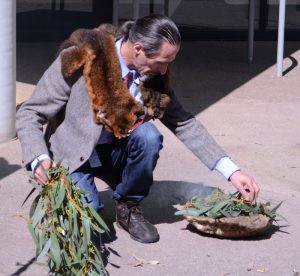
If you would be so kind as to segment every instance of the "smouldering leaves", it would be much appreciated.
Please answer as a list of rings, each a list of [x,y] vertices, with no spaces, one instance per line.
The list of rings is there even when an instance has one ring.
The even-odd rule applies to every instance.
[[[271,209],[271,203],[269,202],[264,203],[250,202],[246,201],[242,199],[240,194],[237,193],[233,194],[226,194],[219,189],[215,189],[213,193],[205,198],[199,197],[194,197],[188,201],[184,204],[184,209],[176,212],[175,215],[205,216],[213,218],[230,217],[245,216],[249,216],[257,214],[262,214],[267,216],[273,219],[279,214],[275,213],[282,203],[281,202],[277,205]]]

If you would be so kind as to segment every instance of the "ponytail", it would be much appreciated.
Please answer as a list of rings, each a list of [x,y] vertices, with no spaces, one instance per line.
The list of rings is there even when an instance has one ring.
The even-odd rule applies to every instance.
[[[124,41],[127,41],[128,40],[130,31],[135,23],[134,21],[126,21],[126,22],[122,24],[121,29],[121,34],[123,35]]]

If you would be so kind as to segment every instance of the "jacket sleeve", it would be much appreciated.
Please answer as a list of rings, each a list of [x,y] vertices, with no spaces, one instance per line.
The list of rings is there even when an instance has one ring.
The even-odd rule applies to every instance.
[[[46,154],[50,155],[45,140],[43,132],[43,126],[65,106],[68,100],[71,91],[70,87],[63,77],[61,71],[61,64],[60,57],[58,57],[43,75],[30,98],[21,105],[16,115],[16,126],[17,134],[21,144],[23,159],[23,163],[27,166],[38,156],[42,154]]]
[[[185,111],[173,92],[171,99],[171,101],[162,119],[161,118],[162,123],[176,135],[210,170],[213,170],[217,162],[223,157],[227,156],[223,149],[218,145],[214,139],[208,132],[204,126],[191,114]]]

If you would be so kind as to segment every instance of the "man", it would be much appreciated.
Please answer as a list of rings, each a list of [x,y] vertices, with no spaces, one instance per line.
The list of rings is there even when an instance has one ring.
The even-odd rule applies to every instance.
[[[159,152],[162,147],[163,137],[152,123],[147,121],[135,128],[133,132],[126,138],[118,139],[93,121],[93,111],[86,91],[84,77],[80,77],[73,83],[66,82],[61,71],[61,60],[59,56],[45,73],[39,82],[31,98],[22,105],[17,114],[17,129],[23,152],[23,163],[34,171],[35,178],[43,185],[47,183],[47,177],[43,171],[52,166],[56,160],[63,160],[63,164],[69,167],[71,175],[77,186],[89,192],[84,198],[96,210],[103,208],[94,181],[94,176],[103,179],[114,189],[113,197],[116,202],[116,213],[117,223],[128,232],[133,239],[143,243],[155,242],[159,240],[159,235],[154,225],[144,219],[139,203],[148,195],[153,179],[153,172],[159,157]],[[181,41],[179,32],[175,24],[169,18],[159,15],[150,15],[139,19],[135,22],[126,23],[123,28],[123,36],[115,41],[115,49],[110,49],[117,52],[123,79],[130,73],[134,77],[128,85],[130,93],[137,101],[142,102],[138,83],[149,76],[166,74],[169,65],[175,58],[179,50]],[[173,92],[171,100],[161,120],[209,169],[221,172],[243,196],[247,201],[252,201],[259,191],[259,187],[251,177],[241,172],[237,166],[229,159],[224,151],[219,147],[200,122],[182,108]],[[42,126],[48,124],[44,135]]]

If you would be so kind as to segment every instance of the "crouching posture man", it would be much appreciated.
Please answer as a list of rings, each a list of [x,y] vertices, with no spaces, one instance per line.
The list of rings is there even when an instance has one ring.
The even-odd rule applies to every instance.
[[[85,66],[68,77],[64,73],[63,54],[77,46],[66,47],[45,73],[37,85],[33,95],[21,107],[17,113],[17,130],[23,153],[23,161],[27,168],[33,170],[35,178],[43,185],[47,183],[47,177],[43,172],[58,160],[63,160],[63,164],[68,167],[77,186],[89,192],[84,199],[96,210],[103,208],[94,181],[94,177],[102,179],[112,187],[115,202],[117,223],[128,232],[134,240],[144,243],[156,242],[160,239],[156,227],[144,218],[139,203],[148,195],[153,179],[153,174],[164,138],[150,120],[156,116],[210,169],[219,171],[239,190],[246,200],[252,201],[260,189],[253,178],[241,172],[214,140],[200,122],[182,108],[176,97],[166,84],[169,64],[175,59],[180,47],[181,39],[177,27],[169,18],[159,15],[151,15],[139,19],[135,22],[128,22],[124,25],[122,36],[113,40],[113,47],[105,44],[105,40],[100,41],[102,45],[100,53],[105,59],[108,53],[114,53],[117,60],[116,74],[111,71],[104,71],[111,65],[104,61],[101,69],[95,78],[87,79],[94,65],[86,61]],[[126,78],[128,91],[138,104],[144,105],[145,115],[136,114],[136,122],[129,132],[121,132],[124,136],[116,138],[107,115],[110,110],[101,110],[101,100],[96,107],[95,102],[98,98],[109,103],[106,107],[120,104],[108,98],[103,99],[102,94],[93,94],[93,87],[97,87],[97,77],[100,77],[101,85],[122,81]],[[154,99],[147,106],[144,101],[147,97],[141,91],[148,79],[156,78],[163,83],[158,86],[169,91],[155,91],[157,82],[147,83],[154,92]],[[163,106],[163,97],[159,97],[165,92],[167,106]],[[47,124],[45,134],[42,127]]]

